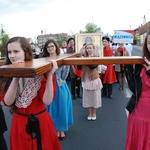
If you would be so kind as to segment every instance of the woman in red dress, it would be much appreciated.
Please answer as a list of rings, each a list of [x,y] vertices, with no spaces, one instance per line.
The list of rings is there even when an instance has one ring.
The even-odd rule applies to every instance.
[[[0,88],[1,94],[0,100],[1,98],[5,105],[10,106],[10,109],[13,116],[12,119],[10,134],[10,150],[59,150],[61,149],[55,129],[52,121],[49,114],[45,108],[45,104],[50,104],[53,98],[54,92],[52,81],[52,76],[54,72],[57,68],[57,65],[55,61],[51,61],[53,62],[53,69],[47,73],[47,78],[43,75],[36,76],[35,78],[18,78],[12,77],[14,78],[1,79],[1,86]],[[28,60],[32,60],[32,51],[28,42],[25,37],[14,37],[8,40],[6,45],[6,49],[7,55],[5,64],[9,64],[20,63]]]
[[[112,98],[112,84],[115,82],[117,82],[116,75],[112,64],[108,64],[107,67],[107,68],[102,78],[103,86],[103,91],[102,96],[108,96],[111,100]],[[103,45],[104,46],[103,49],[103,55],[104,57],[108,57],[113,56],[113,52],[110,46],[110,38],[106,36],[105,35],[102,39]]]
[[[125,150],[150,150],[150,29],[147,33],[143,46],[142,56],[145,62],[142,66],[142,64],[131,65],[127,65],[127,69],[125,69],[126,73],[127,80],[128,82],[129,88],[132,92],[132,95],[126,107],[126,108],[129,112],[127,128],[126,142],[126,146]]]

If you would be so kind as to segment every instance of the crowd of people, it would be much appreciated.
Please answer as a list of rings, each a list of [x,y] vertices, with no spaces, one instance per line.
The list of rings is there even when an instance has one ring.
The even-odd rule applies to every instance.
[[[143,48],[143,56],[145,63],[142,65],[115,65],[111,64],[105,65],[101,65],[101,70],[99,70],[99,64],[95,65],[80,65],[60,66],[58,67],[55,59],[57,56],[76,52],[75,47],[75,39],[71,37],[67,41],[63,41],[61,46],[58,45],[57,41],[53,40],[48,40],[45,44],[40,57],[49,57],[49,61],[53,64],[53,69],[45,74],[37,76],[33,78],[18,78],[14,77],[10,78],[0,78],[0,99],[4,105],[8,106],[12,115],[12,119],[10,133],[10,150],[23,150],[27,149],[32,150],[50,150],[48,149],[57,150],[62,149],[59,140],[63,141],[66,137],[66,133],[69,129],[69,125],[73,125],[73,111],[72,100],[76,100],[77,97],[81,99],[82,97],[82,107],[88,109],[87,119],[88,121],[93,120],[94,122],[97,118],[96,110],[102,106],[102,96],[108,96],[108,98],[113,99],[113,83],[118,82],[119,84],[119,90],[124,90],[124,82],[126,77],[127,79],[129,87],[133,94],[128,103],[126,108],[129,112],[126,145],[126,150],[150,150],[150,137],[149,133],[150,129],[150,112],[149,98],[150,76],[150,30],[147,34]],[[26,38],[22,37],[14,37],[9,39],[6,45],[6,50],[7,54],[6,56],[5,65],[24,62],[33,59],[32,50]],[[103,57],[132,56],[132,45],[128,43],[129,44],[118,43],[120,44],[111,43],[110,38],[106,36],[102,37],[103,49]],[[4,150],[8,149],[3,135],[7,128],[3,111],[0,104],[0,149]],[[80,50],[82,58],[91,57],[100,57],[95,51],[95,44],[90,42],[91,43],[84,43],[82,49]],[[70,87],[68,84],[70,81]]]

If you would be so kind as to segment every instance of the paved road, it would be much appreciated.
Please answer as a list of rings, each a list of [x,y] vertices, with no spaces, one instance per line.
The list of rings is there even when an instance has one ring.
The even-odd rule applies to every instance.
[[[97,120],[95,121],[89,121],[86,119],[88,114],[87,109],[82,108],[81,104],[83,100],[79,99],[73,101],[74,117],[74,125],[70,126],[68,133],[67,131],[67,136],[66,140],[61,142],[61,143],[63,150],[124,150],[125,146],[126,133],[127,117],[127,112],[125,109],[126,105],[131,94],[130,90],[128,89],[127,82],[123,91],[118,90],[119,86],[117,82],[113,86],[113,99],[110,99],[106,97],[102,97],[102,107],[97,110]],[[132,55],[135,56],[141,56],[141,46],[133,46],[133,50]]]
[[[87,109],[85,109],[81,106],[82,100],[83,99],[79,99],[73,100],[74,125],[69,126],[69,130],[66,134],[66,138],[65,140],[61,142],[62,149],[65,150],[124,150],[125,144],[126,132],[127,118],[127,114],[125,110],[125,107],[129,98],[131,94],[126,83],[125,88],[123,91],[118,90],[119,86],[117,82],[113,86],[113,99],[110,99],[106,97],[102,97],[102,107],[98,109],[97,110],[97,120],[95,121],[89,121],[86,119],[88,114]],[[3,107],[8,127],[9,128],[10,127],[11,117],[7,108],[5,106]],[[140,56],[141,54],[141,47],[137,46],[134,46],[134,49],[132,54],[135,56]],[[9,129],[5,134],[5,138],[7,142],[7,143],[9,147]]]
[[[135,56],[142,56],[142,46],[140,46],[134,45],[133,48],[132,55]]]

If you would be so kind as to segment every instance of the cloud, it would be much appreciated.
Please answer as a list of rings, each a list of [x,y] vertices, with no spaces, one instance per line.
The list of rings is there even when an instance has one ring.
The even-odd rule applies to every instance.
[[[63,33],[74,34],[79,33],[80,30],[84,30],[87,23],[91,22],[95,24],[102,29],[103,33],[108,33],[112,35],[114,30],[121,30],[134,29],[138,27],[143,21],[142,16],[146,15],[146,19],[148,22],[150,18],[149,11],[149,4],[142,7],[133,1],[129,0],[126,0],[126,3],[120,3],[120,0],[108,0],[107,2],[103,1],[95,0],[89,1],[91,0],[29,0],[0,0],[0,24],[4,24],[10,36],[14,36],[18,35],[28,37],[35,37],[41,34],[41,30],[44,29],[46,34],[55,33]],[[149,0],[142,0],[145,4],[149,2]],[[122,4],[119,6],[118,8],[118,4]]]
[[[31,12],[35,10],[40,8],[41,7],[46,4],[55,1],[53,0],[34,0],[36,1],[32,0],[33,1],[29,0],[12,0],[14,1],[10,0],[0,0],[0,13],[1,11],[0,16],[1,16],[5,14],[6,16],[6,14],[9,15],[13,13],[14,14],[24,12]]]

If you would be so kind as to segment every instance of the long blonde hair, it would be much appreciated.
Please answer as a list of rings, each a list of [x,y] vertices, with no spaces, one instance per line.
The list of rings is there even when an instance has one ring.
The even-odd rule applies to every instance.
[[[92,45],[94,50],[95,50],[95,45],[93,43],[89,42],[90,43],[86,43],[85,47],[85,51],[83,55],[84,57],[88,57],[88,52],[87,54],[86,48],[88,45]],[[87,66],[85,65],[83,66],[82,67],[82,77],[81,78],[83,82],[85,79],[85,75]],[[96,56],[93,52],[93,57],[97,57]],[[88,67],[88,69],[89,69],[89,68]]]
[[[86,48],[88,45],[92,45],[94,50],[95,50],[95,46],[91,41],[90,43],[86,43],[85,47],[85,51],[83,55],[84,57],[88,57],[88,52],[87,54]]]

